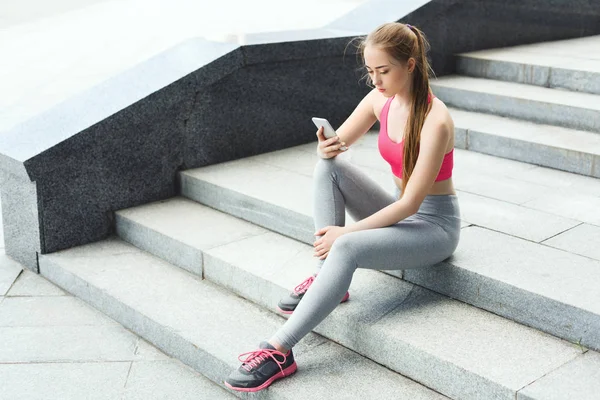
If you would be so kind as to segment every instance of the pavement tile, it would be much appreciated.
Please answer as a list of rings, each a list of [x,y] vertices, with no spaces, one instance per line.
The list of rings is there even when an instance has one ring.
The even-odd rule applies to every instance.
[[[600,398],[600,353],[589,351],[522,389],[518,394],[517,400],[537,400],[541,399],[548,400],[590,400]]]
[[[17,279],[19,275],[23,270],[20,264],[19,264],[10,258],[6,255],[2,253],[0,256],[0,295],[6,295],[9,290]]]
[[[235,399],[235,396],[177,360],[170,360],[166,361],[145,361],[133,362],[125,388],[122,400],[142,400],[191,399],[205,400],[220,399]]]
[[[600,243],[600,227],[598,226],[587,224],[583,224],[549,239],[543,242],[546,245],[561,249],[571,253],[577,254],[595,259],[600,261],[600,247],[598,246]]]
[[[43,327],[58,326],[84,326],[107,325],[116,325],[117,323],[103,314],[88,305],[79,299],[71,296],[36,296],[32,297],[7,297],[0,306],[0,327],[26,327],[39,326]]]
[[[0,364],[0,398],[8,400],[114,400],[121,399],[131,362],[98,362],[90,363],[65,362],[61,363],[54,363]]]
[[[124,361],[166,359],[167,355],[151,354],[137,354],[136,350],[138,346],[139,338],[119,325],[97,325],[95,326],[46,326],[24,327],[0,327],[0,343],[4,343],[0,348],[0,363],[58,362],[71,361]]]
[[[24,269],[11,288],[6,295],[11,297],[22,296],[64,296],[69,295],[58,287],[40,275],[25,269]]]

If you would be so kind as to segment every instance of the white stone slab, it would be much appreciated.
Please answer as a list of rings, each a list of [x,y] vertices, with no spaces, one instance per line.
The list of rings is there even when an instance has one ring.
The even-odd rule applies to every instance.
[[[245,159],[233,161],[186,171],[182,174],[249,196],[259,200],[277,204],[285,208],[308,216],[312,215],[312,200],[311,196],[312,186],[312,178],[295,172],[287,171],[277,167]],[[244,173],[240,174],[241,169]]]
[[[350,288],[351,300],[338,307],[314,330],[344,345],[357,348],[372,359],[389,366],[443,393],[455,398],[475,398],[466,395],[465,382],[478,382],[472,393],[503,396],[510,396],[510,387],[514,392],[528,382],[527,377],[540,376],[574,357],[578,351],[576,347],[547,335],[472,307],[416,287],[411,290],[411,285],[379,272],[360,269],[355,272]],[[207,255],[207,278],[224,284],[236,293],[268,308],[275,308],[277,298],[310,274],[310,246],[297,245],[287,238],[280,239],[276,246],[272,237],[266,235],[239,242],[236,248],[241,254],[233,254],[233,245],[211,250]],[[272,247],[284,247],[288,256],[277,263],[277,257],[263,257]],[[464,381],[453,378],[454,369],[473,373]],[[470,326],[470,332],[465,340],[464,325]],[[400,326],[391,327],[394,321],[399,321]],[[444,375],[443,382],[435,381]],[[491,335],[498,339],[490,342]],[[520,365],[515,370],[513,363]]]
[[[259,342],[268,338],[280,326],[282,319],[255,306],[205,281],[198,280],[190,274],[139,251],[135,254],[127,250],[132,246],[112,241],[101,246],[94,244],[83,246],[88,257],[83,261],[79,254],[71,259],[69,250],[42,256],[39,269],[68,285],[78,286],[71,289],[108,308],[105,312],[120,314],[115,317],[133,325],[131,329],[150,335],[163,346],[218,384],[238,365],[237,355],[257,348]],[[319,399],[330,399],[344,390],[363,398],[401,396],[413,399],[443,399],[440,395],[320,337],[309,333],[294,349],[302,372],[269,388],[269,395],[278,398],[291,398],[305,388],[311,386]],[[364,378],[371,384],[364,385]],[[119,252],[117,257],[110,255]]]
[[[176,360],[167,361],[141,362],[133,362],[129,374],[123,395],[122,400],[153,400],[176,399],[235,399],[236,397],[189,367]]]
[[[106,362],[80,363],[65,362],[61,363],[28,363],[0,364],[0,375],[2,379],[0,386],[0,394],[3,399],[18,400],[31,400],[35,399],[56,400],[74,400],[78,399],[95,400],[108,400],[121,399],[131,362]]]
[[[0,305],[0,327],[67,326],[85,326],[108,325],[116,325],[117,323],[98,311],[90,307],[79,299],[69,296],[44,296],[40,297],[7,297],[4,302]]]
[[[68,294],[41,276],[26,269],[25,269],[14,283],[7,295],[12,297],[21,296],[64,296]]]
[[[276,151],[262,154],[246,158],[246,159],[273,166],[285,170],[301,174],[310,177],[314,176],[313,175],[314,168],[319,159],[316,150],[317,143],[316,142],[311,145],[312,152],[302,150],[296,147]]]
[[[48,326],[26,327],[0,327],[0,340],[3,344],[0,348],[0,363],[48,362],[71,361],[124,361],[165,359],[165,355],[157,353],[143,355],[135,354],[139,338],[121,326],[115,325],[97,325],[95,326]]]
[[[562,192],[588,194],[593,196],[600,197],[600,179],[557,170],[544,167],[534,167],[518,173],[511,174],[510,177],[517,180],[546,186],[553,189],[554,192]]]
[[[554,191],[545,195],[521,204],[525,207],[539,210],[565,217],[596,225],[600,225],[600,197],[580,193],[554,190]]]
[[[518,393],[517,400],[560,400],[564,399],[575,400],[589,400],[598,398],[600,391],[600,353],[589,351],[574,360],[527,386]]]
[[[600,260],[600,227],[588,224],[583,224],[549,239],[543,242],[544,244],[573,253],[599,260]]]
[[[516,100],[524,100],[533,101],[562,106],[566,106],[578,108],[586,110],[600,111],[600,104],[597,100],[597,95],[586,93],[570,92],[569,96],[565,96],[563,92],[558,90],[530,85],[475,78],[454,75],[452,76],[446,76],[432,81],[432,86],[435,94],[435,87],[454,88],[480,93],[510,97]]]
[[[10,289],[14,283],[17,279],[19,275],[23,270],[20,264],[19,264],[10,258],[2,252],[0,255],[0,295],[5,295]]]
[[[432,374],[439,374],[437,370],[444,364],[458,366],[462,373],[471,374],[469,389],[462,388],[462,392],[458,391],[459,384],[448,377],[442,377],[454,392],[445,392],[452,398],[502,398],[508,394],[503,392],[511,389],[515,392],[531,381],[531,377],[540,377],[576,357],[579,352],[577,346],[558,340],[554,337],[494,315],[457,301],[442,297],[431,292],[425,293],[415,290],[411,299],[391,312],[373,326],[373,335],[382,339],[379,343],[386,362],[394,362],[395,352],[385,352],[384,349],[394,348],[398,351],[406,351],[410,348],[418,348],[424,353],[423,358],[434,357],[440,358],[440,367],[433,368]],[[501,387],[493,391],[481,392],[485,380],[493,382]],[[402,346],[394,347],[393,343],[403,341]]]
[[[163,233],[168,234],[177,233],[183,242],[204,249],[220,246],[229,243],[254,235],[265,234],[267,230],[247,223],[229,215],[214,210],[208,207],[198,207],[198,203],[179,197],[122,210],[116,213],[134,220],[152,229],[160,228]]]
[[[576,226],[581,222],[526,208],[513,204],[476,195],[464,192],[458,192],[462,218],[467,221],[476,225],[532,241],[540,242]]]
[[[596,290],[600,282],[600,262],[546,246],[476,227],[470,227],[461,230],[461,241],[457,250],[453,256],[452,264],[464,269],[510,285],[525,291],[588,311],[596,315],[600,315],[600,291]]]

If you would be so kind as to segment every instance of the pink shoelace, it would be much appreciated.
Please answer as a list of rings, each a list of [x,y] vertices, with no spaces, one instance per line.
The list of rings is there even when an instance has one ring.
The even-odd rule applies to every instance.
[[[269,358],[272,358],[276,362],[280,369],[283,374],[283,370],[281,365],[285,363],[287,358],[282,352],[276,350],[268,349],[260,349],[255,351],[244,353],[238,356],[238,360],[244,363],[243,368],[249,372],[253,367],[256,367]],[[283,361],[279,362],[274,356],[275,354],[283,356]],[[249,355],[244,359],[240,358],[246,355]]]
[[[301,294],[305,292],[306,292],[314,280],[316,278],[313,276],[311,276],[308,278],[303,282],[297,286],[295,287],[294,292],[297,294]]]

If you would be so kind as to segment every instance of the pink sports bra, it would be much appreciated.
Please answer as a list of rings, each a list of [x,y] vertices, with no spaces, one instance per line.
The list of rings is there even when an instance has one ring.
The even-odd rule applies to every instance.
[[[388,135],[387,126],[387,122],[390,104],[395,96],[388,99],[383,108],[380,115],[380,132],[378,138],[378,146],[380,153],[384,159],[390,164],[393,174],[401,179],[402,177],[403,145],[404,139],[399,143],[393,142]],[[448,179],[452,176],[453,162],[453,156],[454,148],[450,152],[445,154],[439,173],[435,181],[440,181]],[[431,95],[428,100],[431,102]]]

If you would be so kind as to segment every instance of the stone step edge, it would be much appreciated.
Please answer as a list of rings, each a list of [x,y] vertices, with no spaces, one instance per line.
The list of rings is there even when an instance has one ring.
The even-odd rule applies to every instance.
[[[50,281],[116,321],[132,332],[146,340],[171,357],[176,358],[199,373],[224,390],[233,395],[241,398],[288,399],[295,398],[283,395],[281,391],[286,389],[270,387],[257,393],[247,393],[230,390],[223,384],[223,380],[232,370],[232,366],[216,355],[211,354],[210,350],[200,348],[194,343],[178,334],[177,331],[154,320],[121,301],[109,293],[100,289],[62,267],[42,254],[40,260],[40,274]],[[425,386],[355,352],[369,363],[381,367],[403,379],[407,379],[418,385],[429,393],[438,393],[432,389]],[[252,301],[240,297],[237,301],[247,303],[249,307],[257,307]],[[336,346],[345,347],[325,338],[323,339]],[[233,297],[239,297],[234,293],[229,293]],[[202,357],[195,356],[200,352]],[[273,388],[279,392],[273,393]]]
[[[449,75],[430,82],[433,93],[448,105],[460,109],[492,114],[516,119],[592,132],[600,134],[599,109],[586,107],[580,105],[539,99],[539,96],[524,96],[518,97],[514,95],[485,91],[481,88],[466,87],[452,81],[459,78],[463,81],[492,82],[498,86],[510,87],[513,92],[519,93],[525,90],[546,91],[548,95],[556,93],[559,89],[554,89],[504,81],[456,75]],[[597,95],[578,92],[570,92],[570,97],[581,99],[585,97],[586,104],[594,104],[598,102]]]
[[[456,54],[457,64],[457,73],[467,76],[484,78],[531,85],[549,88],[566,89],[572,91],[593,94],[600,94],[600,85],[596,88],[589,86],[592,82],[600,80],[600,72],[581,70],[564,66],[559,67],[541,63],[535,64],[508,59],[486,57],[485,55],[480,55],[468,53]],[[557,72],[561,75],[577,75],[579,79],[563,79],[557,82],[553,79]],[[497,70],[488,67],[482,72],[484,64],[494,64],[500,66]],[[589,83],[581,85],[581,76],[589,76],[585,81]]]
[[[472,287],[471,282],[476,282],[486,288],[496,289],[489,295],[484,297],[473,291],[446,290],[449,285],[444,286],[437,282],[422,278],[424,272],[406,270],[390,271],[380,271],[387,274],[427,288],[473,306],[480,308],[516,322],[569,341],[600,351],[600,334],[583,338],[576,333],[588,331],[591,321],[600,326],[600,316],[556,300],[547,298],[465,269],[449,261],[436,266],[437,275],[443,272],[460,282],[462,287]],[[262,218],[270,213],[269,209],[265,209],[263,200],[258,200],[259,205],[253,205],[255,199],[229,189],[222,188],[189,175],[183,171],[178,174],[181,178],[181,192],[182,196],[203,205],[263,227],[279,234],[293,238],[308,245],[312,243],[312,231],[305,227],[312,227],[311,218],[275,205],[269,205],[278,209],[278,215],[286,215],[286,221],[305,221],[299,226],[290,226],[289,222],[285,224],[263,224]],[[543,315],[529,313],[524,304],[535,304],[544,303]],[[570,328],[561,325],[558,315],[576,315]],[[229,203],[231,198],[243,198],[244,208],[240,209]],[[502,298],[504,302],[501,307],[498,302],[491,301],[492,298]],[[298,232],[304,233],[298,236]]]
[[[222,277],[218,274],[208,274],[203,270],[205,278],[270,311],[276,313],[276,305],[271,298],[271,302],[253,294],[252,290],[246,290],[248,285],[235,286],[235,282],[259,282],[255,286],[264,288],[268,287],[270,293],[278,293],[280,297],[290,292],[288,288],[284,288],[267,279],[240,268],[225,261],[219,260],[209,254],[203,254],[203,264],[217,264],[221,267],[227,265],[225,275],[235,275],[244,279],[229,280],[226,276]],[[329,335],[327,329],[327,322],[325,320],[319,325],[313,331],[354,351],[369,359],[381,364],[393,370],[441,393],[453,397],[444,388],[435,386],[435,382],[424,382],[422,377],[413,375],[413,369],[403,370],[360,349],[360,340],[347,340]],[[151,252],[156,249],[146,247],[145,238],[155,234],[166,236],[135,221],[129,221],[130,226],[135,229],[126,231],[118,229],[119,234],[122,239],[145,251]],[[499,384],[488,380],[474,373],[470,378],[471,381],[477,381],[486,386],[494,386]],[[432,362],[447,364],[445,360],[430,354],[423,352],[421,359],[428,359]],[[464,375],[464,370],[460,367],[454,365],[447,367],[456,372],[457,376]],[[118,221],[122,221],[128,218],[119,215]],[[220,271],[220,267],[213,267],[214,271]],[[178,241],[174,237],[170,241]]]
[[[468,124],[463,124],[455,122],[455,147],[461,149],[472,151],[531,164],[592,177],[600,178],[600,152],[593,152],[588,150],[562,147],[541,142],[531,137],[513,137],[502,135],[492,132],[484,126],[474,127]],[[514,119],[481,112],[464,110],[448,107],[452,116],[453,111],[481,116],[488,116],[493,119],[504,119],[509,118],[511,124],[519,124],[525,127],[529,125],[549,126],[555,129],[560,129],[585,143],[586,137],[598,137],[596,133],[555,126],[523,120]],[[553,132],[549,131],[548,135],[552,136]]]

